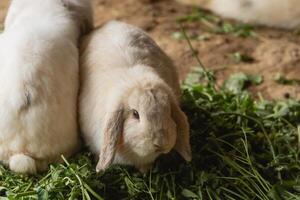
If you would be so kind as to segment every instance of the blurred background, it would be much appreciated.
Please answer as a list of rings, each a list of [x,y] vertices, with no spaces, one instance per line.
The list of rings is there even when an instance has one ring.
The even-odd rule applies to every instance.
[[[282,99],[293,98],[300,99],[300,42],[299,31],[287,31],[241,24],[230,20],[222,19],[217,16],[210,13],[191,6],[178,3],[173,0],[92,0],[94,5],[95,24],[97,28],[107,21],[114,19],[124,21],[140,27],[149,33],[156,41],[170,56],[178,67],[181,79],[184,80],[187,75],[197,64],[197,62],[179,24],[183,26],[194,47],[197,51],[198,55],[206,67],[212,70],[217,75],[219,84],[231,76],[241,72],[247,75],[254,75],[255,79],[254,84],[249,85],[249,89],[254,95],[269,99]],[[3,24],[9,3],[9,0],[0,0],[0,28]]]

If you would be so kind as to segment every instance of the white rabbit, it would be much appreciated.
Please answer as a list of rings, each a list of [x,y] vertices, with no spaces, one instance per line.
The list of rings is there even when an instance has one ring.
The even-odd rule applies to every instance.
[[[187,161],[191,161],[191,150],[189,140],[189,126],[186,115],[182,112],[179,106],[180,89],[178,76],[174,65],[168,57],[145,32],[133,26],[120,22],[112,21],[92,33],[83,40],[81,55],[81,71],[80,116],[80,123],[85,141],[95,155],[100,155],[96,170],[103,171],[112,164],[123,164],[132,165],[144,172],[150,169],[156,158],[163,153],[167,153],[174,147]]]
[[[92,12],[89,0],[12,0],[5,23],[5,31],[1,34],[0,45],[0,106],[0,161],[9,166],[12,171],[23,173],[34,173],[38,171],[47,169],[49,163],[59,161],[62,154],[68,157],[76,151],[80,145],[77,127],[77,116],[76,112],[79,80],[79,54],[77,46],[80,35],[92,27]]]
[[[176,0],[183,3],[194,5],[197,5],[210,10],[224,17],[230,18],[242,21],[242,22],[269,26],[287,29],[292,29],[296,28],[300,26],[300,0]]]

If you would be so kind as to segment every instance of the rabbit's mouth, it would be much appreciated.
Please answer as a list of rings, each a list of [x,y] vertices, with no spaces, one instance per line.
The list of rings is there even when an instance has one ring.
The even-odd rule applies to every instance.
[[[122,163],[139,164],[150,163],[154,161],[158,157],[163,153],[161,152],[145,152],[141,154],[141,152],[137,153],[137,152],[130,149],[125,149],[127,150],[118,151],[116,155],[116,160],[121,161],[119,160],[123,160],[120,162]]]
[[[155,153],[160,155],[161,154],[166,154],[170,152],[171,150],[168,148],[156,147],[155,152]]]

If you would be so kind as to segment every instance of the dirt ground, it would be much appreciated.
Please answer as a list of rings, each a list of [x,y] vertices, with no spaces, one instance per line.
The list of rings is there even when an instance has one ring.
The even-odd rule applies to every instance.
[[[260,85],[250,89],[255,93],[259,93],[264,97],[270,99],[282,99],[287,97],[300,99],[300,84],[288,85],[283,85],[279,84],[274,81],[276,74],[280,73],[289,79],[300,79],[300,37],[290,31],[277,30],[271,28],[259,27],[255,29],[256,37],[241,38],[228,34],[213,34],[208,40],[192,41],[193,46],[198,50],[198,53],[205,66],[215,70],[220,82],[225,79],[231,74],[238,72],[243,72],[253,74],[261,74],[265,81]],[[193,8],[177,3],[172,0],[93,0],[95,7],[95,25],[99,26],[108,20],[115,19],[131,23],[140,27],[147,31],[157,42],[171,57],[179,68],[180,75],[183,80],[193,66],[196,66],[196,61],[190,49],[185,40],[179,40],[172,37],[172,33],[180,31],[176,18],[189,14]],[[251,63],[236,63],[229,55],[236,52],[245,53],[252,56],[256,60]],[[188,34],[205,34],[203,24],[199,23],[189,23],[186,27]],[[0,24],[2,24],[6,13],[9,0],[0,0]]]

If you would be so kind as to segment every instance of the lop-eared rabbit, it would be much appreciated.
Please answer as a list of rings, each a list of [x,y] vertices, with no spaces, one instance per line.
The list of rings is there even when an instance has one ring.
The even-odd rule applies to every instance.
[[[77,116],[76,112],[79,80],[78,74],[79,70],[79,52],[77,46],[80,35],[92,28],[92,12],[89,0],[12,0],[5,22],[5,30],[0,36],[0,106],[0,161],[9,166],[12,171],[23,173],[33,173],[47,169],[49,163],[60,161],[61,155],[69,156],[78,150],[80,144],[77,127]]]
[[[292,29],[296,28],[300,26],[300,4],[299,0],[176,0],[182,3],[194,5],[202,7],[212,11],[221,16],[234,19],[239,20],[245,23],[249,23],[263,25],[280,28],[287,29]]]
[[[103,171],[113,164],[119,164],[132,165],[144,172],[151,168],[156,158],[160,155],[168,152],[173,148],[179,152],[187,162],[191,160],[191,151],[189,139],[189,125],[186,116],[179,107],[180,89],[179,81],[175,66],[169,58],[145,32],[133,26],[121,22],[113,21],[106,24],[86,37],[82,44],[81,50],[81,77],[80,108],[80,123],[85,141],[92,151],[99,159],[96,170]]]

